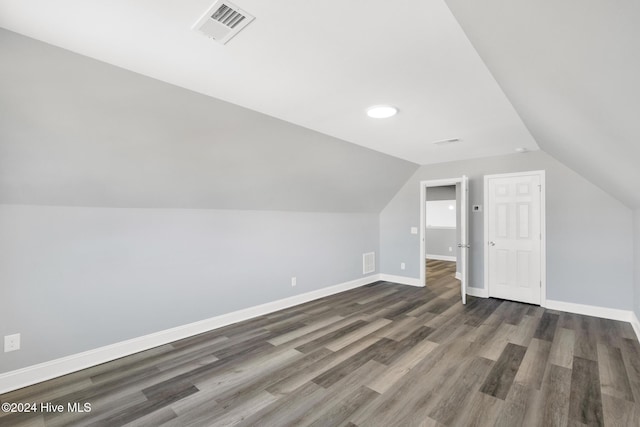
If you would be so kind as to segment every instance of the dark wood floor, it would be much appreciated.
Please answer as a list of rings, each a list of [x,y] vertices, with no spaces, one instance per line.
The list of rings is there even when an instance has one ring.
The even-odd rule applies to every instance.
[[[549,310],[520,303],[470,297],[467,306],[460,305],[459,282],[453,278],[455,263],[436,261],[428,262],[429,288],[419,288],[380,282],[217,330],[0,396],[2,402],[92,403],[91,413],[0,415],[0,426],[63,426],[70,425],[203,426],[232,425],[255,426],[532,426],[640,426],[640,347],[630,324]]]

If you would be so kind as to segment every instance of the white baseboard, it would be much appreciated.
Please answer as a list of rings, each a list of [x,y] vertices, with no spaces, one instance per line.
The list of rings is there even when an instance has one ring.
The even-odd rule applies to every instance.
[[[466,291],[467,295],[474,296],[474,297],[487,298],[489,297],[488,292],[486,288],[478,288],[467,286]]]
[[[616,309],[596,306],[579,304],[553,300],[547,300],[543,305],[545,308],[573,313],[621,321],[630,322],[633,324],[632,320],[633,312],[629,310]]]
[[[413,278],[404,276],[400,276],[385,274],[379,274],[379,280],[385,281],[402,284],[412,286],[420,287],[424,287],[424,284],[417,278]]]
[[[462,280],[462,276],[461,272],[456,272],[455,274],[455,278],[458,280]]]
[[[564,302],[553,300],[546,300],[542,306],[549,309],[558,310],[578,314],[591,316],[614,320],[626,322],[629,322],[633,328],[637,338],[640,342],[640,322],[635,313],[631,310],[626,310],[595,306]]]
[[[236,311],[200,321],[139,337],[83,352],[5,373],[0,374],[0,394],[21,388],[107,362],[195,335],[206,332],[231,324],[274,312],[286,308],[362,286],[380,280],[379,275],[375,274],[362,278],[268,303]]]
[[[426,254],[425,257],[427,259],[437,260],[448,261],[457,261],[457,260],[456,256],[437,255],[435,254]]]

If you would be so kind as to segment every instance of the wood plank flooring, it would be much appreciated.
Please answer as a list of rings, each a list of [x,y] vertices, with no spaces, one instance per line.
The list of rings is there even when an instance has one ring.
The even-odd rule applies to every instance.
[[[0,401],[63,404],[63,413],[42,412],[17,414],[0,413],[0,426],[216,426],[220,425],[275,426],[640,426],[640,346],[630,324],[561,312],[508,301],[469,297],[466,307],[460,304],[459,282],[454,279],[455,263],[429,260],[427,270],[429,287],[420,288],[380,282],[229,326],[0,396]],[[91,403],[91,412],[73,413],[66,411],[68,403]]]

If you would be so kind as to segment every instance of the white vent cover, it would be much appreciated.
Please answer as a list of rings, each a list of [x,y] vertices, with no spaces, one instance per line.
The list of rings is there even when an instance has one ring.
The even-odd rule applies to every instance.
[[[192,29],[197,30],[219,42],[225,44],[256,18],[235,5],[225,0],[218,0],[212,6],[194,25]]]
[[[363,256],[363,274],[373,273],[375,270],[375,252],[371,252],[369,253],[364,253]]]

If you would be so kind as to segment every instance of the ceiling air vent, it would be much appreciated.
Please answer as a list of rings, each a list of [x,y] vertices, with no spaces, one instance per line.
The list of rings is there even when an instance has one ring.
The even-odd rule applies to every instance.
[[[207,36],[223,44],[225,44],[256,18],[228,1],[221,0],[214,3],[210,9],[196,22],[192,28],[201,32]]]

